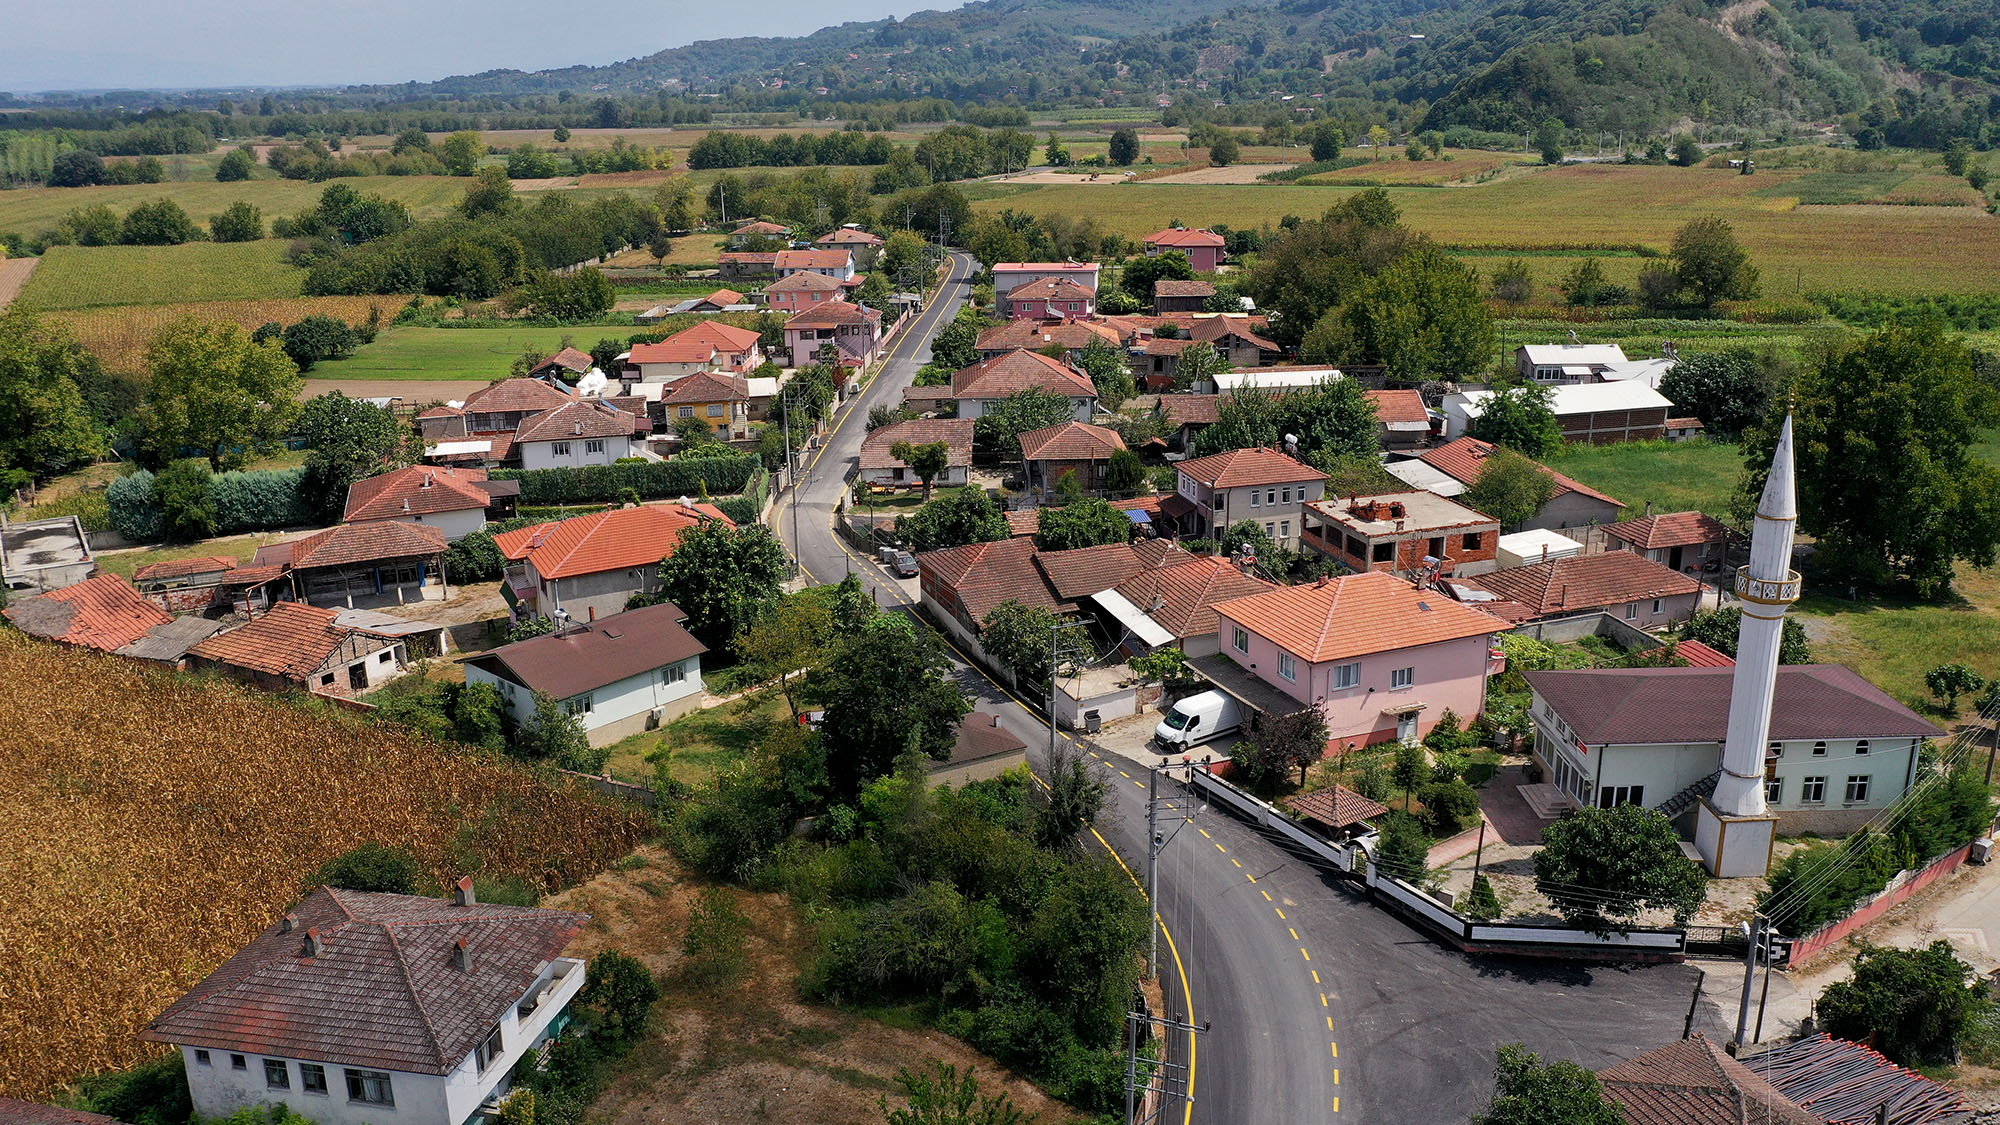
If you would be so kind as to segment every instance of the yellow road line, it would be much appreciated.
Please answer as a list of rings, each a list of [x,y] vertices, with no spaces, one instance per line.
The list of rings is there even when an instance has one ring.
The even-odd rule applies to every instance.
[[[1293,939],[1294,941],[1300,940],[1295,928],[1288,927],[1288,931]]]
[[[1240,869],[1243,865],[1239,861],[1232,857],[1231,861],[1236,867]]]
[[[1274,909],[1281,920],[1285,920],[1286,916],[1281,908],[1274,907]],[[1268,900],[1269,897],[1267,891],[1266,896]]]
[[[1311,958],[1309,952],[1302,946],[1300,949],[1303,958],[1309,962]]]
[[[1263,891],[1261,892],[1268,901],[1273,901],[1271,896],[1268,891]],[[1254,876],[1252,880],[1254,883]]]

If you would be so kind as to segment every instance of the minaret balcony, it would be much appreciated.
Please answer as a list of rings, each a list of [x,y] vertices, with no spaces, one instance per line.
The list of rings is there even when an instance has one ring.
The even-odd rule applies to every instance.
[[[1769,605],[1788,605],[1799,600],[1801,588],[1801,576],[1797,571],[1788,570],[1782,579],[1755,577],[1750,572],[1750,566],[1739,567],[1735,577],[1734,590],[1737,597],[1746,601]]]

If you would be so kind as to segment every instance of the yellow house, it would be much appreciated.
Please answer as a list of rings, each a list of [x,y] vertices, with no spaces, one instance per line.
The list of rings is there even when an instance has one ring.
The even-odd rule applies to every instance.
[[[683,419],[701,419],[723,440],[745,440],[749,438],[750,393],[747,380],[741,375],[706,372],[684,378],[675,383],[661,399],[666,426],[677,427]]]

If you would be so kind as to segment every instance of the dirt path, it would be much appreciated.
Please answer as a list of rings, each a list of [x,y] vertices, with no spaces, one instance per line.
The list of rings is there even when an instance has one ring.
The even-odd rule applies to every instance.
[[[19,295],[27,280],[41,260],[35,257],[24,257],[7,259],[0,262],[0,310],[4,308]]]
[[[1155,177],[1144,182],[1151,184],[1186,184],[1233,185],[1257,183],[1261,175],[1295,166],[1290,164],[1234,164],[1226,166],[1203,168],[1187,172]]]

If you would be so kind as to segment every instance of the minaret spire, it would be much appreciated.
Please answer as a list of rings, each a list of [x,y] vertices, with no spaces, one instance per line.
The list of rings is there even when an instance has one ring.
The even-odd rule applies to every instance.
[[[1800,577],[1790,566],[1797,512],[1794,472],[1793,427],[1789,413],[1782,424],[1769,475],[1756,512],[1749,564],[1738,571],[1733,589],[1743,604],[1726,739],[1721,762],[1722,773],[1711,801],[1716,811],[1726,817],[1761,817],[1767,813],[1763,777],[1785,613],[1800,595]]]

